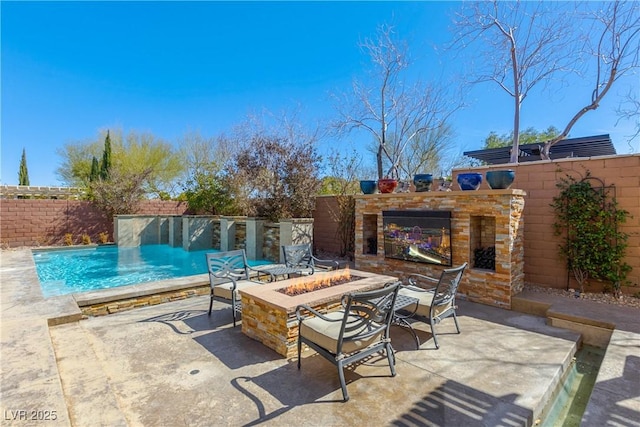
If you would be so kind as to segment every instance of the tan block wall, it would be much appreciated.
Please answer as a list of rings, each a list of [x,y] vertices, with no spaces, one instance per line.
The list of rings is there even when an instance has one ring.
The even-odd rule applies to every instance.
[[[313,215],[314,221],[314,251],[319,251],[338,254],[340,251],[340,242],[337,235],[338,229],[338,224],[336,220],[338,209],[337,203],[335,197],[331,196],[321,196],[316,198],[316,208]]]
[[[623,288],[623,292],[634,293],[640,291],[640,225],[640,154],[620,156],[606,156],[587,159],[567,159],[551,161],[546,161],[454,170],[454,188],[457,188],[456,177],[458,173],[472,171],[484,173],[488,170],[511,169],[515,170],[515,179],[512,187],[526,191],[524,214],[526,221],[524,229],[524,271],[526,283],[555,288],[576,287],[576,283],[568,273],[565,260],[560,257],[557,247],[561,242],[561,237],[554,235],[552,225],[555,220],[555,213],[550,206],[553,198],[560,193],[555,184],[568,174],[579,179],[588,169],[592,176],[603,180],[606,185],[615,185],[615,193],[620,208],[628,211],[631,216],[619,229],[629,235],[628,246],[625,260],[633,269],[628,276],[633,286]],[[603,284],[594,283],[586,290],[591,291],[601,291]],[[484,179],[480,189],[489,189]]]
[[[99,241],[98,237],[100,233],[105,232],[109,233],[109,239],[113,242],[113,223],[109,221],[89,202],[72,200],[36,199],[1,199],[0,204],[0,241],[3,247],[15,247],[28,246],[32,247],[64,244],[65,234],[72,233],[75,244],[82,244],[82,234],[88,234],[94,244]],[[170,215],[180,215],[186,213],[186,203],[170,201],[150,200],[141,201],[139,214]]]
[[[393,210],[412,209],[452,211],[451,227],[452,265],[456,266],[466,262],[470,264],[463,277],[459,291],[472,301],[505,308],[511,308],[511,297],[521,291],[524,285],[524,260],[523,237],[524,221],[522,214],[524,203],[524,192],[517,190],[490,190],[488,191],[465,191],[381,194],[356,196],[356,206],[355,265],[357,269],[396,276],[402,279],[413,273],[428,275],[437,277],[444,267],[432,264],[409,262],[395,259],[385,258],[382,210]],[[473,250],[472,243],[480,239],[473,234],[472,220],[481,217],[493,217],[495,221],[495,233],[484,232],[486,239],[487,235],[495,236],[494,242],[483,242],[483,245],[496,246],[496,271],[481,270],[473,268]],[[368,254],[367,230],[365,224],[370,215],[377,215],[377,254]]]

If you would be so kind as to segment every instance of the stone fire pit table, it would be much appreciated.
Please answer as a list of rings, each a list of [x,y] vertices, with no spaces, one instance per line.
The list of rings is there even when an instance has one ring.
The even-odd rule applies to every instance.
[[[355,270],[351,270],[351,277],[356,276],[360,278],[349,282],[293,296],[276,291],[295,283],[321,280],[332,277],[344,272],[341,270],[328,272],[318,272],[310,276],[285,280],[251,287],[240,291],[242,304],[242,333],[264,344],[286,358],[297,356],[297,346],[298,322],[295,315],[296,307],[301,304],[305,304],[323,312],[332,311],[340,306],[341,297],[345,294],[381,288],[387,283],[397,281],[396,277]]]

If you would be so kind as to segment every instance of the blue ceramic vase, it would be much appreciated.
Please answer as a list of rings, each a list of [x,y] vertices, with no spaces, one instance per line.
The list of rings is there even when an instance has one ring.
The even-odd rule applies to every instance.
[[[433,180],[432,174],[415,174],[413,180],[413,184],[414,182],[416,192],[421,192],[430,191],[432,186]]]
[[[375,180],[361,180],[360,183],[360,187],[363,194],[373,194],[376,192],[377,188],[377,181]]]
[[[477,173],[460,173],[457,177],[457,181],[459,186],[461,190],[468,191],[478,190],[482,181],[483,174]]]
[[[491,189],[509,189],[514,180],[515,176],[515,172],[512,170],[491,170],[486,172],[486,179],[488,184]]]

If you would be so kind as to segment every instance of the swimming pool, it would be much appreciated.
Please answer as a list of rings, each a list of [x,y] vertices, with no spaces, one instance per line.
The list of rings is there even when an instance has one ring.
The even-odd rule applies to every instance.
[[[136,247],[120,247],[112,245],[78,249],[64,249],[32,250],[36,268],[44,298],[68,294],[105,289],[122,286],[207,273],[205,254],[219,251],[212,249],[193,251],[186,251],[181,248],[171,247],[167,245],[147,245]],[[266,260],[248,261],[252,266],[272,263]]]

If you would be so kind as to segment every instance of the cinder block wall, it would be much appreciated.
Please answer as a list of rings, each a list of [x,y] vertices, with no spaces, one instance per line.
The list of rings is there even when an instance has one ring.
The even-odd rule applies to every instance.
[[[316,208],[313,215],[314,221],[314,250],[336,254],[340,252],[340,242],[337,237],[338,225],[336,218],[338,210],[338,206],[335,197],[331,196],[321,196],[316,198]]]
[[[109,239],[113,242],[113,223],[109,221],[89,202],[72,200],[34,199],[1,199],[0,204],[0,241],[3,247],[37,246],[56,245],[63,244],[66,233],[71,233],[75,244],[82,244],[82,234],[88,234],[93,242],[98,242],[98,235],[103,232],[109,233]],[[178,215],[186,213],[187,205],[181,202],[154,200],[141,201],[139,214]]]
[[[524,214],[525,221],[524,238],[525,264],[524,262],[525,283],[557,288],[576,287],[576,283],[568,273],[565,261],[559,256],[558,247],[562,238],[554,235],[553,228],[555,213],[551,206],[552,200],[560,192],[556,185],[559,180],[568,174],[579,179],[587,170],[591,172],[591,176],[603,180],[606,186],[615,185],[615,192],[619,207],[628,211],[631,217],[619,228],[629,236],[626,261],[633,269],[627,278],[636,286],[622,289],[628,293],[640,292],[640,278],[640,154],[596,157],[588,159],[567,159],[551,161],[543,161],[466,169],[458,169],[453,172],[453,186],[457,187],[456,178],[459,173],[472,171],[484,173],[488,170],[511,169],[515,170],[515,179],[511,188],[522,189],[526,191]],[[600,291],[603,285],[595,283],[587,291]],[[490,189],[484,179],[480,189]]]

